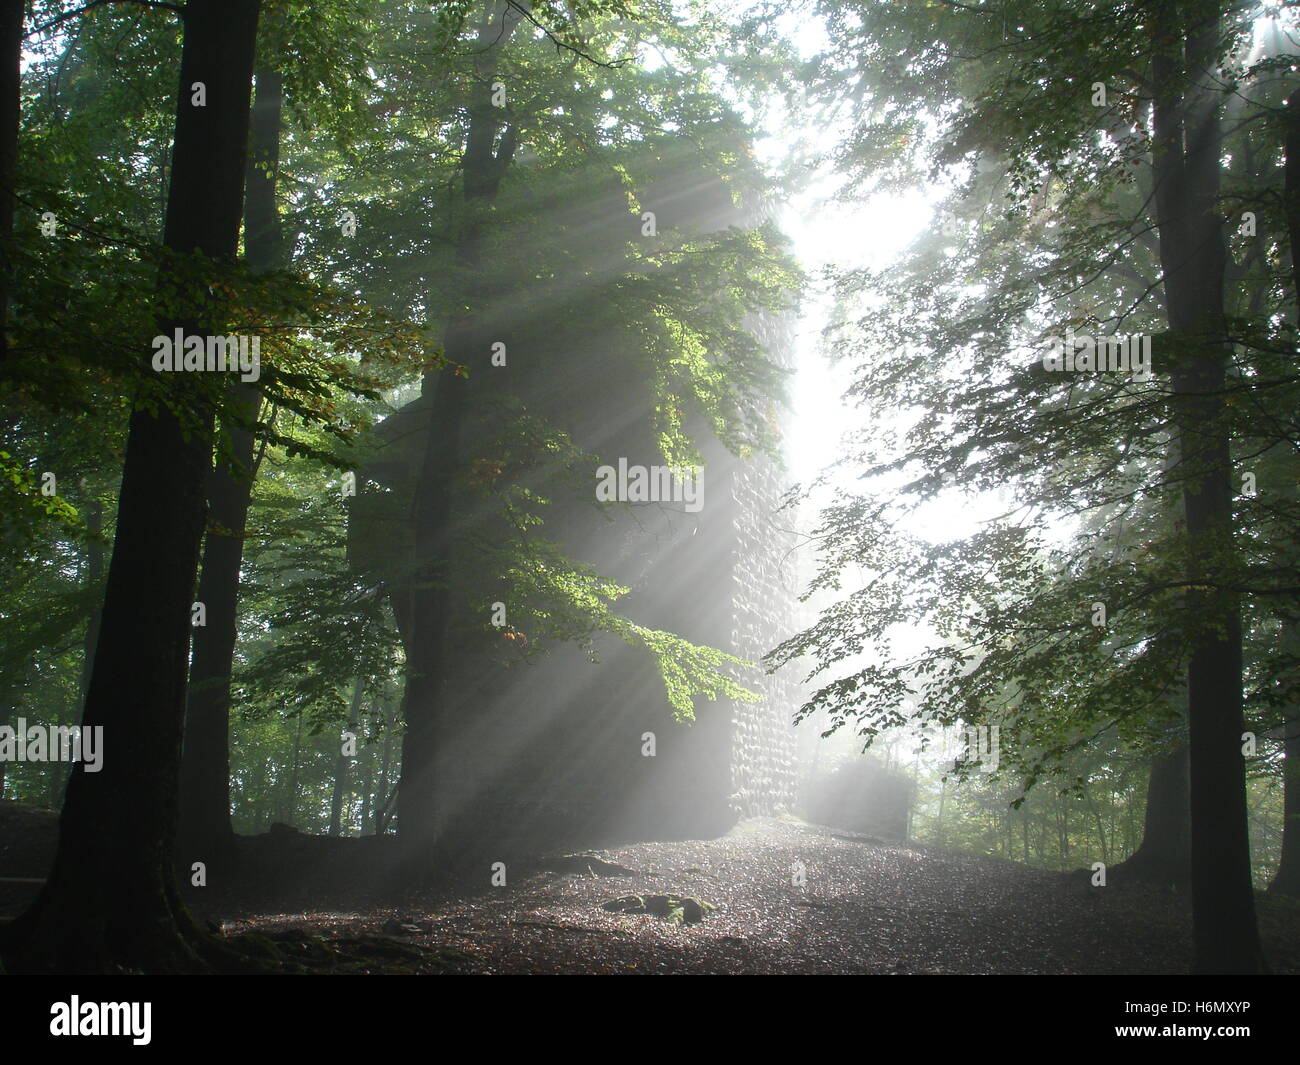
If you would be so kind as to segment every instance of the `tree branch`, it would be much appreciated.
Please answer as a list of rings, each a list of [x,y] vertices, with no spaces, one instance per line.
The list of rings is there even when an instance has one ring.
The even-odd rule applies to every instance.
[[[158,8],[170,10],[183,18],[185,13],[184,5],[161,0],[92,0],[81,7],[65,13],[50,21],[35,28],[25,35],[24,39],[43,33],[59,25],[93,9],[111,3],[133,3],[150,8]]]

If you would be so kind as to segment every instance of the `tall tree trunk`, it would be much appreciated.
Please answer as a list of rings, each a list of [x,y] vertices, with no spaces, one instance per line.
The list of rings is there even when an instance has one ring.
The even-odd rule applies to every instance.
[[[182,864],[187,866],[189,857],[211,861],[225,852],[234,838],[230,812],[230,763],[229,718],[233,657],[236,644],[240,570],[254,474],[255,424],[262,396],[256,385],[234,379],[230,385],[231,413],[223,422],[229,453],[221,455],[208,477],[209,512],[197,599],[206,607],[206,624],[194,630],[181,779],[181,822]],[[282,74],[265,66],[256,72],[256,100],[251,119],[250,149],[247,169],[244,228],[245,255],[250,270],[262,272],[278,267],[281,247],[276,207],[276,184],[282,116]]]
[[[1300,710],[1292,705],[1283,724],[1283,825],[1280,863],[1269,888],[1270,893],[1300,897]],[[1285,179],[1284,202],[1292,260],[1292,277],[1295,293],[1297,319],[1300,320],[1300,110],[1300,88],[1288,98],[1284,113],[1287,121],[1285,140]],[[1284,625],[1282,644],[1285,649],[1294,653],[1300,640],[1295,623],[1289,620]]]
[[[1101,851],[1102,862],[1109,863],[1109,852],[1108,839],[1103,819],[1091,791],[1085,790],[1084,795],[1097,830],[1098,838]]]
[[[398,803],[398,831],[409,862],[422,862],[432,838],[436,815],[436,759],[447,659],[452,494],[461,459],[461,435],[468,405],[469,379],[455,374],[431,372],[424,377],[423,395],[432,394],[431,424],[413,504],[417,566],[411,589],[410,633],[407,650],[407,677],[402,703],[406,727],[402,749],[402,770]],[[481,211],[494,200],[516,146],[514,129],[504,123],[504,109],[492,106],[492,88],[497,60],[521,18],[519,9],[501,0],[492,0],[483,18],[474,48],[476,68],[463,161],[463,195],[466,217],[457,242],[456,261],[459,275],[466,279],[467,291],[445,327],[444,350],[448,360],[463,365],[482,365],[485,346],[477,316],[474,278],[480,268],[483,227]]]
[[[1127,875],[1140,879],[1186,887],[1190,878],[1190,823],[1188,747],[1181,742],[1175,749],[1152,758],[1149,772],[1142,841],[1132,855],[1111,870],[1112,875]]]
[[[941,791],[937,819],[937,826],[936,833],[937,845],[941,847],[945,845],[945,811],[947,796],[947,783],[946,778],[941,781]]]
[[[337,837],[341,832],[343,799],[347,791],[348,785],[350,758],[341,751],[336,758],[328,834]],[[364,690],[364,678],[359,675],[355,679],[350,708],[347,728],[355,737]]]
[[[376,782],[378,759],[378,753],[372,739],[365,747],[366,755],[364,762],[364,775],[355,792],[361,796],[361,806],[359,820],[359,833],[364,835],[371,822],[371,812],[373,805],[373,795]]]
[[[1300,898],[1300,722],[1294,715],[1283,725],[1285,731],[1283,773],[1284,802],[1283,815],[1283,829],[1280,864],[1269,887],[1270,893]]]
[[[86,503],[85,516],[87,537],[85,565],[81,582],[94,600],[98,598],[104,574],[104,550],[101,536],[103,529],[103,509],[99,500],[93,498]],[[83,655],[78,688],[78,703],[84,705],[88,692],[100,627],[101,607],[97,601],[88,614],[83,639]],[[72,768],[71,763],[59,761],[53,764],[52,809],[61,802]]]
[[[1057,814],[1056,818],[1058,835],[1058,851],[1060,862],[1060,868],[1065,869],[1068,865],[1070,856],[1069,837],[1069,814],[1066,797],[1063,793],[1058,793]]]
[[[103,508],[98,499],[92,499],[86,506],[87,548],[86,570],[83,584],[88,590],[97,590],[104,576],[104,550],[101,538],[103,530]],[[102,610],[97,605],[88,614],[83,643],[83,658],[79,689],[80,698],[83,703],[88,693],[90,680],[93,670],[95,651],[98,642]]]
[[[1279,866],[1269,887],[1269,893],[1300,897],[1300,710],[1293,704],[1287,710],[1286,717],[1281,726],[1283,737],[1283,818],[1281,852]],[[1284,625],[1280,645],[1285,652],[1294,655],[1300,652],[1300,630],[1294,622],[1288,620]]]
[[[280,821],[296,827],[297,800],[298,796],[304,712],[298,711],[295,737],[287,786],[281,806]]]
[[[391,768],[392,736],[397,720],[390,704],[384,707],[384,729],[381,742],[381,760],[372,803],[372,831],[377,835],[386,832],[387,814],[387,801],[389,794]]]
[[[1192,890],[1196,972],[1251,973],[1262,970],[1251,877],[1243,756],[1242,639],[1239,596],[1213,581],[1234,556],[1230,440],[1223,394],[1230,351],[1224,323],[1225,247],[1218,207],[1220,160],[1220,88],[1213,78],[1219,27],[1217,17],[1187,26],[1166,5],[1152,5],[1154,104],[1153,160],[1159,240],[1170,331],[1171,380],[1181,461],[1185,525],[1191,548],[1187,608],[1192,630],[1188,674]]]
[[[12,257],[9,247],[13,232],[16,201],[14,195],[16,179],[16,166],[21,115],[21,68],[22,42],[26,0],[0,0],[0,364],[6,358],[8,350],[7,328],[10,293],[13,281]]]
[[[100,635],[82,724],[103,729],[103,765],[98,773],[74,772],[61,815],[59,841],[50,876],[32,907],[4,931],[0,952],[10,970],[103,971],[125,967],[155,972],[201,969],[219,946],[196,927],[179,900],[172,866],[192,603],[205,508],[204,485],[211,454],[212,412],[184,380],[166,383],[176,400],[190,403],[185,422],[168,406],[136,407],[130,421],[114,546],[107,579]],[[186,9],[173,163],[164,241],[175,254],[231,261],[236,254],[242,201],[251,77],[260,0],[189,0]],[[213,327],[191,293],[182,293],[183,316],[159,322],[163,336],[178,327],[200,335]],[[206,88],[206,107],[192,106],[192,86],[200,81]],[[142,355],[145,373],[151,372],[149,355]]]
[[[249,826],[249,834],[259,834],[267,823],[266,810],[268,805],[267,796],[268,759],[260,755],[256,761],[253,775],[247,790],[247,822]]]
[[[1300,88],[1288,98],[1285,110],[1286,131],[1284,139],[1285,155],[1283,211],[1286,217],[1291,254],[1292,280],[1297,306],[1300,315],[1300,110]]]

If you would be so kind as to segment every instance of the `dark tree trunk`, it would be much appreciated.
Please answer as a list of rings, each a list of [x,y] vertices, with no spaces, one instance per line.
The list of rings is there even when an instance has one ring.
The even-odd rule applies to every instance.
[[[21,113],[21,63],[23,30],[26,0],[0,0],[0,363],[6,358],[8,349],[7,328],[10,293],[13,277],[10,244],[14,228],[16,167]]]
[[[1108,839],[1103,818],[1094,798],[1090,791],[1085,791],[1084,795],[1097,830],[1098,839],[1103,863],[1109,863],[1109,848]]]
[[[350,758],[344,754],[340,746],[340,752],[336,758],[333,789],[331,798],[330,821],[328,832],[329,836],[337,836],[341,833],[343,801],[348,789]],[[364,692],[364,679],[359,675],[354,682],[347,729],[355,735],[358,723],[360,708]]]
[[[1279,866],[1269,886],[1270,893],[1300,898],[1300,713],[1293,704],[1288,710],[1281,726],[1283,745],[1283,820],[1281,849]],[[1293,655],[1300,651],[1300,628],[1289,618],[1284,624],[1280,645],[1285,652]]]
[[[1300,898],[1300,720],[1293,717],[1284,724],[1285,734],[1283,770],[1284,804],[1283,815],[1283,832],[1279,867],[1269,887],[1270,893]]]
[[[295,827],[298,802],[299,774],[301,755],[304,714],[300,711],[297,716],[297,722],[289,776],[281,807],[280,821]]]
[[[1226,253],[1218,204],[1221,138],[1218,85],[1212,79],[1218,36],[1218,21],[1181,26],[1170,11],[1158,5],[1152,9],[1154,100],[1153,158],[1159,238],[1170,331],[1171,386],[1174,393],[1186,531],[1191,543],[1187,613],[1192,627],[1188,674],[1192,891],[1196,972],[1253,973],[1263,966],[1256,923],[1249,850],[1244,762],[1241,747],[1244,725],[1242,691],[1242,633],[1238,595],[1213,581],[1234,555],[1230,440],[1223,394],[1230,351],[1224,324],[1224,280]],[[1189,84],[1182,71],[1189,70],[1196,82]]]
[[[103,531],[103,507],[96,498],[88,503],[86,509],[86,523],[88,536],[86,569],[84,585],[92,591],[98,589],[104,574],[104,548],[101,538]],[[83,660],[79,694],[83,703],[88,693],[90,680],[93,672],[94,658],[100,630],[101,610],[98,606],[91,609],[87,621],[83,644]]]
[[[268,761],[266,757],[259,757],[256,762],[255,769],[247,791],[247,821],[250,827],[250,834],[259,834],[267,821],[266,810],[269,804],[266,800],[267,791]]]
[[[4,760],[0,760],[0,799],[4,799],[7,783],[6,771],[8,762]],[[0,712],[0,726],[13,727],[12,720],[13,712],[6,710]]]
[[[131,418],[98,646],[82,726],[103,728],[103,765],[99,773],[73,772],[60,820],[60,837],[50,876],[34,905],[4,931],[3,955],[10,970],[77,972],[114,970],[181,971],[201,968],[218,950],[217,944],[198,930],[179,901],[172,865],[192,602],[205,509],[204,484],[210,460],[212,415],[190,385],[167,382],[178,400],[194,401],[185,424],[169,407],[137,407]],[[172,173],[164,240],[173,252],[232,261],[237,249],[247,143],[249,95],[260,0],[191,0],[187,3]],[[187,310],[179,320],[161,320],[160,331],[203,332],[203,316]],[[191,106],[191,85],[199,81],[206,85],[207,107]],[[184,306],[197,307],[191,292]]]
[[[1284,734],[1283,763],[1283,832],[1279,867],[1269,887],[1270,893],[1300,897],[1300,718],[1293,706],[1282,726]],[[1300,317],[1300,111],[1300,90],[1296,90],[1286,102],[1287,129],[1285,139],[1285,186],[1284,199],[1292,262],[1292,273],[1298,317]],[[1284,647],[1294,653],[1298,642],[1295,622],[1287,621],[1284,630]]]
[[[1286,117],[1284,189],[1284,204],[1292,261],[1292,280],[1298,309],[1300,306],[1300,110],[1300,90],[1296,90],[1289,98],[1284,113]]]
[[[469,379],[449,373],[427,373],[423,386],[426,397],[432,391],[431,426],[414,501],[414,516],[417,569],[410,591],[410,618],[407,642],[407,677],[402,704],[405,724],[398,806],[398,831],[409,859],[419,863],[432,839],[436,820],[436,772],[441,698],[446,678],[449,595],[446,578],[450,570],[452,493],[461,458],[461,435],[468,405]],[[522,17],[516,7],[493,0],[480,28],[476,45],[476,76],[463,161],[463,189],[467,218],[458,239],[456,261],[469,290],[447,325],[444,341],[445,358],[462,365],[482,365],[484,342],[476,315],[474,277],[480,266],[482,224],[478,212],[493,200],[515,149],[514,131],[504,123],[503,109],[491,105],[492,84],[497,58]]]
[[[86,561],[82,582],[84,587],[96,600],[99,596],[104,575],[104,549],[101,537],[103,530],[103,507],[97,499],[91,499],[85,506],[87,536]],[[100,605],[97,601],[89,612],[83,637],[83,657],[79,680],[78,700],[83,706],[87,696],[93,668],[95,650],[99,636],[101,613]],[[72,767],[69,762],[58,762],[52,767],[55,775],[51,806],[61,802]]]
[[[229,714],[233,657],[236,644],[240,570],[254,474],[255,424],[262,396],[255,384],[235,380],[230,383],[231,414],[223,420],[229,452],[219,457],[208,478],[209,511],[198,594],[206,609],[206,625],[194,630],[181,783],[181,863],[187,866],[190,858],[211,861],[226,853],[231,842]],[[282,75],[265,67],[256,72],[256,102],[252,113],[245,207],[245,255],[250,270],[267,271],[279,265],[280,239],[275,200],[282,112]]]
[[[1186,887],[1190,878],[1189,766],[1187,745],[1181,743],[1176,749],[1153,759],[1150,766],[1142,842],[1130,857],[1114,867],[1111,874]]]
[[[1058,852],[1060,859],[1060,868],[1065,869],[1068,865],[1070,856],[1069,835],[1069,813],[1065,794],[1058,794],[1057,814],[1056,818],[1058,835]]]
[[[392,746],[393,734],[398,718],[392,712],[392,707],[386,704],[384,712],[384,729],[381,742],[381,756],[378,777],[374,790],[371,806],[372,830],[376,835],[385,833],[387,821],[387,803],[390,787]]]

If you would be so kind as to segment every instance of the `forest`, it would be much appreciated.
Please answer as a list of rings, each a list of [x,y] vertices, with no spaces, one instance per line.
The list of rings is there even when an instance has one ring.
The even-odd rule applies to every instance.
[[[1300,974],[1300,2],[1269,0],[0,0],[0,974],[17,975],[693,974],[1242,976]],[[38,1032],[129,1037],[109,1008],[44,1000]],[[1148,1014],[1173,993],[1143,990]]]

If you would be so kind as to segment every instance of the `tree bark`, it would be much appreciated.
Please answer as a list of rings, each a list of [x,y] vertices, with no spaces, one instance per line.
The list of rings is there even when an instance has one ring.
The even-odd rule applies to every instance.
[[[236,380],[229,385],[232,414],[222,421],[230,448],[208,475],[209,518],[205,537],[198,600],[205,604],[207,624],[194,630],[181,780],[181,842],[186,855],[211,861],[227,853],[234,836],[230,812],[230,756],[229,723],[231,678],[236,641],[240,570],[254,475],[255,434],[253,429],[262,399],[257,385]],[[251,271],[263,272],[279,266],[281,246],[276,205],[276,191],[283,102],[283,80],[280,72],[264,67],[256,72],[256,102],[252,111],[244,222],[246,260]]]
[[[1225,244],[1217,205],[1220,164],[1220,93],[1213,79],[1219,28],[1217,18],[1185,27],[1165,5],[1152,6],[1154,102],[1153,158],[1158,232],[1172,346],[1170,374],[1181,462],[1184,523],[1190,543],[1188,614],[1192,626],[1188,676],[1192,891],[1196,972],[1203,973],[1255,973],[1264,966],[1256,924],[1249,849],[1243,754],[1242,637],[1239,596],[1214,580],[1234,555],[1230,443],[1224,394],[1229,353],[1224,320]]]
[[[1300,715],[1293,705],[1282,725],[1284,732],[1283,763],[1283,825],[1280,863],[1269,888],[1270,893],[1300,897]],[[1293,281],[1298,319],[1300,319],[1300,110],[1300,88],[1288,98],[1286,112],[1284,202],[1291,253]],[[1294,652],[1298,642],[1296,625],[1288,620],[1284,626],[1283,647]]]
[[[340,746],[340,752],[336,758],[333,789],[331,798],[330,821],[328,832],[329,836],[339,836],[342,826],[342,812],[343,800],[348,789],[350,758],[345,755]],[[355,735],[364,691],[364,678],[358,675],[354,681],[354,685],[350,707],[347,729]]]
[[[1300,88],[1287,99],[1284,145],[1285,152],[1284,187],[1284,208],[1291,252],[1292,281],[1298,310],[1300,307],[1300,110]]]
[[[83,716],[83,727],[103,727],[103,765],[99,773],[73,772],[60,820],[60,837],[50,876],[32,907],[5,930],[0,950],[10,971],[188,971],[202,968],[221,948],[196,927],[179,900],[172,866],[192,600],[205,512],[204,483],[211,455],[212,411],[185,382],[166,382],[177,401],[195,400],[184,420],[168,406],[136,406],[130,421],[114,546],[108,572],[101,630]],[[250,86],[260,0],[189,0],[186,9],[173,159],[164,242],[177,255],[232,261],[237,249],[247,142]],[[180,319],[160,318],[161,331],[203,332],[205,318],[190,292]],[[191,91],[197,81],[206,86],[207,107],[192,106]]]
[[[299,780],[304,712],[298,711],[295,737],[290,766],[290,774],[288,778],[281,805],[280,821],[296,828]]]
[[[7,329],[10,292],[14,280],[10,244],[14,228],[16,167],[21,116],[21,68],[22,42],[26,0],[0,0],[0,364],[7,358],[8,346]]]
[[[88,535],[86,569],[84,584],[89,590],[96,590],[104,576],[104,548],[101,539],[103,528],[103,508],[98,499],[92,499],[86,506],[86,525]],[[95,649],[98,642],[101,618],[101,609],[95,606],[88,615],[83,643],[83,660],[79,691],[83,703],[88,693],[90,680],[93,672]]]
[[[104,549],[101,537],[103,530],[103,508],[98,499],[93,498],[86,503],[86,560],[82,578],[83,588],[97,595],[104,576]],[[78,702],[83,705],[88,693],[100,627],[101,607],[96,603],[88,613],[82,644],[83,650],[82,666],[79,677]],[[73,766],[67,762],[56,762],[52,768],[54,774],[50,806],[54,809],[61,801]]]
[[[1300,898],[1300,714],[1294,704],[1289,707],[1281,726],[1283,738],[1283,818],[1281,850],[1279,866],[1269,886],[1269,893]],[[1300,631],[1292,620],[1284,624],[1280,646],[1291,655],[1300,651]]]
[[[1284,745],[1283,778],[1284,797],[1283,828],[1280,863],[1269,888],[1270,893],[1300,898],[1300,721],[1293,717],[1283,726],[1286,730]]]
[[[1175,749],[1152,759],[1149,774],[1142,841],[1132,855],[1111,870],[1113,876],[1127,875],[1138,879],[1186,887],[1190,879],[1189,765],[1187,744],[1179,744]]]
[[[377,835],[384,834],[386,829],[387,809],[391,768],[392,737],[397,721],[390,704],[384,707],[384,723],[381,744],[381,756],[379,770],[371,804],[371,823],[373,833]]]
[[[398,804],[398,832],[408,862],[421,862],[433,837],[436,820],[436,757],[439,745],[439,714],[445,680],[449,605],[448,577],[452,544],[452,492],[460,464],[462,430],[468,405],[469,379],[449,372],[425,374],[423,395],[432,394],[431,424],[413,503],[417,567],[410,591],[410,630],[407,640],[407,676],[402,703],[405,725]],[[522,17],[518,9],[500,0],[491,0],[480,27],[474,48],[476,70],[463,163],[463,196],[467,217],[457,241],[456,263],[461,276],[467,279],[467,292],[445,328],[444,349],[447,360],[463,365],[481,364],[484,347],[475,308],[474,277],[480,266],[483,225],[480,211],[494,200],[515,148],[514,131],[504,123],[504,109],[493,106],[491,96],[496,61]]]

